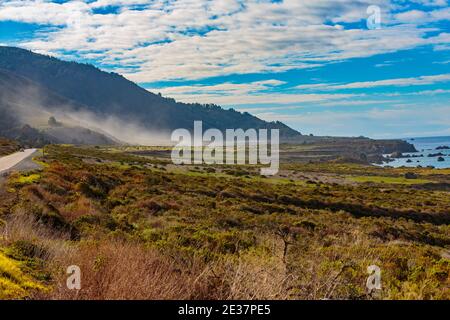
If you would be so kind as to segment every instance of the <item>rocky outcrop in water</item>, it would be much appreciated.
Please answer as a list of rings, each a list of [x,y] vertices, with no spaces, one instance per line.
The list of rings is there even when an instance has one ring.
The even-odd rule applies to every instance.
[[[428,154],[428,157],[441,157],[445,155],[441,152],[437,153],[432,153]]]

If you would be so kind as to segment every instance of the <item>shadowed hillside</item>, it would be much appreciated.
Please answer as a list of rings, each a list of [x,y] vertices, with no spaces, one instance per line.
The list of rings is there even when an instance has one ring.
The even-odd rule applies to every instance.
[[[170,132],[178,128],[192,129],[194,120],[202,120],[205,128],[216,128],[223,130],[230,128],[256,128],[280,128],[280,138],[299,136],[298,132],[279,122],[266,122],[246,113],[241,113],[234,110],[225,110],[215,105],[187,104],[177,102],[173,99],[163,97],[149,92],[118,74],[104,72],[90,65],[62,61],[54,58],[33,53],[23,49],[8,47],[0,47],[0,68],[38,83],[47,89],[73,102],[78,111],[85,110],[100,115],[113,115],[124,121],[135,122],[147,129],[163,132]]]
[[[51,143],[99,144],[106,145],[115,144],[116,140],[105,135],[77,125],[66,126],[62,123],[60,128],[55,128],[50,126],[37,129],[33,126],[41,124],[48,124],[48,119],[52,114],[52,112],[60,112],[64,113],[64,110],[80,109],[84,107],[74,102],[54,93],[35,82],[11,72],[0,69],[0,135],[15,140],[19,141],[25,145],[34,146],[41,146]]]

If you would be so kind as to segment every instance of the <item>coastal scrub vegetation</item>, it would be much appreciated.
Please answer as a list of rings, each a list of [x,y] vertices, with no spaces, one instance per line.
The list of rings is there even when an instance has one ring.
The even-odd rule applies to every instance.
[[[380,168],[363,164],[331,162],[283,164],[282,169],[277,177],[260,177],[258,169],[250,166],[235,167],[215,166],[174,166],[163,158],[139,156],[120,150],[66,146],[46,146],[45,157],[38,159],[43,165],[41,170],[12,175],[1,192],[0,219],[0,288],[6,288],[5,298],[84,299],[450,299],[450,206],[448,169]],[[367,268],[370,264],[380,266],[382,273],[382,290],[375,292],[366,290]],[[71,265],[80,266],[82,273],[82,290],[68,290],[66,286],[66,268]],[[412,170],[418,179],[405,178],[405,174]]]
[[[4,156],[15,152],[19,150],[19,145],[15,142],[11,140],[0,137],[0,156]]]

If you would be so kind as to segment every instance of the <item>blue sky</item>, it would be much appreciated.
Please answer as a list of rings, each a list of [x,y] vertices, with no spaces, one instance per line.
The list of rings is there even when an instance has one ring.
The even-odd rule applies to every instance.
[[[272,1],[268,0],[169,0],[163,1],[131,0],[50,1],[44,0],[0,0],[0,44],[18,46],[65,59],[91,63],[107,71],[118,72],[147,89],[186,102],[216,103],[222,106],[252,113],[266,120],[280,120],[305,134],[351,136],[362,135],[379,138],[450,135],[450,10],[447,0],[303,0]],[[374,11],[367,12],[368,7],[374,5],[379,9],[380,25],[376,29],[367,27]]]

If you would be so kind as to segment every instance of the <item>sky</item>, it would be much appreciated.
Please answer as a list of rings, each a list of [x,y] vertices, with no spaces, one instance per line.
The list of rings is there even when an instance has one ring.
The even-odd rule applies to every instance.
[[[448,0],[237,0],[86,0],[82,1],[18,0],[0,0],[0,45],[17,46],[63,59],[92,64],[106,71],[120,73],[148,90],[184,102],[212,103],[250,113],[269,121],[280,120],[304,134],[384,138],[450,135],[450,8]]]

